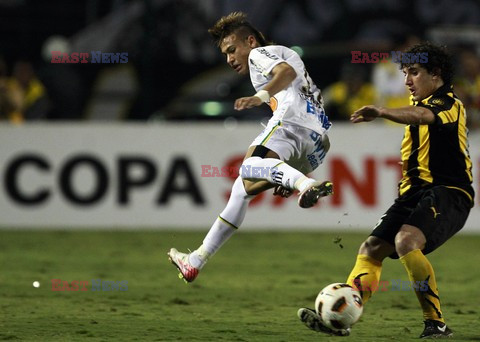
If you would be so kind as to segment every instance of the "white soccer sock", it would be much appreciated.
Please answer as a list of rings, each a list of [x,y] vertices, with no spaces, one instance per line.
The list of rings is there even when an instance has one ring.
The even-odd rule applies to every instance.
[[[306,187],[315,181],[315,180],[306,176],[302,173],[279,159],[271,158],[250,157],[244,161],[240,170],[240,174],[244,179],[253,180],[265,180],[273,184],[281,185],[287,189],[303,191]]]
[[[237,178],[233,185],[231,194],[227,205],[213,224],[203,241],[203,244],[196,250],[190,254],[189,259],[192,266],[199,269],[203,267],[210,257],[212,257],[233,234],[243,222],[249,202],[254,196],[250,196],[246,193],[241,176]]]

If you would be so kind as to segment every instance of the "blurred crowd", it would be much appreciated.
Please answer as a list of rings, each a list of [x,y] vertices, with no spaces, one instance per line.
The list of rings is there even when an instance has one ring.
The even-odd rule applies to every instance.
[[[45,119],[49,110],[50,103],[47,91],[42,82],[37,78],[34,68],[30,62],[26,61],[17,61],[9,73],[6,62],[0,56],[0,119],[9,121],[13,123],[21,123],[26,120]]]
[[[457,72],[454,87],[456,94],[466,105],[470,129],[480,128],[480,25],[480,6],[473,0],[458,0],[454,6],[448,1],[418,0],[384,0],[372,8],[371,2],[322,0],[320,7],[317,0],[281,0],[272,12],[263,0],[245,0],[241,2],[224,0],[142,0],[78,1],[77,9],[87,9],[83,17],[73,10],[61,12],[60,1],[54,0],[49,8],[32,0],[0,3],[0,62],[0,120],[18,124],[26,121],[37,120],[222,120],[232,115],[239,120],[258,119],[268,111],[235,114],[231,105],[236,97],[243,96],[252,91],[248,80],[241,80],[225,66],[221,55],[213,45],[206,30],[219,16],[234,10],[246,11],[254,23],[270,38],[282,45],[304,47],[304,59],[313,79],[322,88],[326,111],[332,121],[347,120],[354,110],[364,105],[400,106],[409,104],[409,97],[399,65],[390,60],[385,63],[352,64],[350,50],[358,48],[367,52],[401,51],[421,40],[426,39],[447,45],[456,60]],[[52,64],[48,54],[61,46],[68,52],[101,51],[128,53],[128,63],[123,65],[98,65]],[[56,27],[39,26],[32,16],[30,29],[12,15],[22,16],[25,10],[51,15]],[[1,31],[3,21],[6,26],[16,25],[24,39],[11,39],[12,34]],[[55,19],[56,10],[66,22],[65,27],[74,32],[61,32],[59,21]],[[447,27],[446,34],[434,37],[428,32],[435,27]],[[448,24],[460,27],[458,35],[449,38]],[[463,33],[461,25],[474,31]],[[66,35],[61,39],[52,39],[59,33]],[[22,59],[16,56],[29,49]],[[73,26],[69,14],[77,19]],[[35,35],[37,27],[43,29]]]
[[[381,62],[373,64],[352,64],[350,59],[345,59],[338,71],[338,80],[325,86],[322,90],[326,112],[333,121],[348,120],[352,112],[364,105],[375,104],[380,106],[393,107],[409,105],[409,94],[405,85],[403,74],[399,68],[399,63],[394,63],[390,57],[387,62]],[[5,120],[18,124],[25,121],[57,118],[54,113],[57,100],[53,102],[46,86],[39,78],[32,63],[27,60],[16,61],[9,70],[5,61],[0,57],[0,120]],[[466,106],[470,129],[480,129],[480,55],[474,46],[457,46],[453,51],[457,64],[454,88],[456,94]],[[418,37],[410,36],[405,40],[394,45],[393,51],[403,51],[408,47],[420,41]],[[75,95],[71,93],[72,103]],[[70,113],[75,109],[70,108]]]

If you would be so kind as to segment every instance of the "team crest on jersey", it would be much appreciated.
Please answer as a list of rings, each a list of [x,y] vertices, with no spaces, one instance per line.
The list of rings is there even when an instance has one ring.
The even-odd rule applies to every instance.
[[[430,102],[433,104],[441,106],[444,105],[444,101],[441,99],[435,98],[437,99],[434,99]]]

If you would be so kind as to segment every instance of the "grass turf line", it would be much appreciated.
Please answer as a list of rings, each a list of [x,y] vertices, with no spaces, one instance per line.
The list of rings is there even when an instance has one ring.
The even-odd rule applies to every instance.
[[[316,334],[303,327],[296,317],[298,306],[311,306],[319,290],[327,284],[345,280],[353,265],[359,245],[367,235],[337,232],[325,233],[238,232],[202,271],[194,283],[186,284],[177,278],[177,272],[167,260],[166,253],[171,246],[183,250],[196,248],[203,238],[205,232],[153,231],[126,232],[82,231],[15,231],[1,230],[0,235],[1,267],[0,282],[0,340],[57,341],[307,341],[314,339],[338,342],[338,338]],[[435,269],[445,316],[455,335],[455,340],[480,340],[477,326],[480,316],[478,305],[480,278],[478,274],[480,235],[458,235],[429,257]],[[414,293],[407,291],[389,291],[376,294],[366,307],[363,315],[346,341],[369,341],[416,340],[423,328],[421,312]],[[88,292],[51,291],[51,279],[89,281]],[[385,260],[381,280],[408,280],[402,265],[397,260]],[[91,279],[128,282],[128,291],[91,291]],[[42,284],[38,289],[31,286],[35,280]]]

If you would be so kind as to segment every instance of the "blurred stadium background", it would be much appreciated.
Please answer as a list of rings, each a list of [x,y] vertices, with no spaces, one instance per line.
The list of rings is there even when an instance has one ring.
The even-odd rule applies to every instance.
[[[354,94],[366,102],[383,90],[373,83],[372,65],[351,65],[351,50],[390,52],[405,47],[405,42],[424,39],[447,44],[458,58],[460,68],[459,79],[478,77],[478,55],[480,11],[478,2],[473,0],[423,0],[419,1],[369,0],[278,1],[273,7],[269,0],[234,1],[216,0],[188,1],[149,0],[141,1],[115,0],[106,1],[84,0],[66,5],[61,1],[1,0],[0,4],[1,46],[2,63],[0,77],[15,78],[24,87],[32,78],[41,84],[31,85],[33,94],[27,94],[28,104],[22,107],[21,116],[26,120],[73,120],[94,121],[223,120],[227,117],[235,117],[241,121],[265,117],[266,112],[234,113],[230,102],[238,96],[252,91],[248,79],[240,79],[228,69],[206,31],[220,16],[235,10],[242,10],[248,13],[251,21],[271,39],[286,46],[295,46],[305,59],[313,79],[325,90],[338,82],[353,82]],[[51,51],[78,52],[128,52],[128,64],[83,64],[51,65]],[[346,119],[339,108],[331,115],[334,120]],[[8,113],[2,112],[2,118],[8,119]],[[209,106],[210,100],[218,103]],[[475,103],[478,110],[478,97]]]
[[[206,31],[219,17],[232,11],[245,11],[254,25],[276,43],[292,47],[301,55],[313,79],[322,89],[327,113],[334,123],[331,133],[332,148],[324,164],[315,173],[316,177],[332,179],[336,187],[334,195],[310,211],[301,211],[292,198],[284,201],[263,193],[253,201],[242,230],[281,230],[288,233],[304,230],[321,233],[334,230],[339,234],[348,230],[367,233],[395,197],[399,171],[399,147],[404,127],[385,123],[352,126],[346,121],[353,110],[365,104],[400,105],[409,103],[402,75],[394,63],[352,63],[351,51],[374,52],[398,51],[422,39],[447,45],[454,57],[457,68],[455,91],[466,105],[469,118],[471,153],[474,162],[475,190],[479,194],[480,138],[480,4],[477,0],[165,0],[85,0],[73,1],[0,0],[0,175],[2,179],[0,194],[0,239],[6,271],[3,275],[4,296],[13,308],[22,289],[16,286],[18,278],[28,283],[38,272],[45,281],[58,277],[70,280],[109,276],[118,281],[124,275],[100,271],[92,246],[91,263],[97,267],[94,273],[84,265],[80,273],[57,267],[56,257],[39,245],[56,247],[68,240],[63,248],[75,250],[76,235],[29,235],[30,230],[95,230],[90,238],[78,236],[78,241],[110,248],[94,239],[109,239],[96,230],[153,230],[157,233],[168,232],[168,237],[141,235],[144,242],[136,244],[132,234],[116,236],[128,248],[147,248],[149,257],[161,258],[170,246],[161,244],[162,251],[152,252],[154,240],[175,242],[175,232],[195,230],[197,242],[225,205],[234,176],[216,177],[209,170],[238,166],[248,145],[259,132],[270,115],[268,106],[240,112],[233,111],[233,101],[238,97],[254,93],[248,77],[240,77],[228,67]],[[127,63],[74,63],[52,63],[52,50],[67,53],[128,53]],[[463,233],[479,234],[480,209],[478,199]],[[44,263],[19,276],[16,269],[30,264],[34,260]],[[29,336],[33,340],[71,339],[39,333]],[[111,255],[121,255],[126,251],[112,246],[111,254],[97,255],[107,263]],[[162,265],[159,273],[162,278],[174,275],[169,265]],[[0,338],[27,337],[15,333],[11,325]],[[152,292],[156,281],[153,276],[141,283]],[[12,243],[34,252],[26,255],[15,250]],[[161,303],[184,305],[175,296]],[[150,259],[150,270],[152,275],[159,260]],[[126,277],[132,280],[138,267],[136,263]],[[346,248],[354,255],[357,245]],[[15,314],[5,321],[15,322]]]

